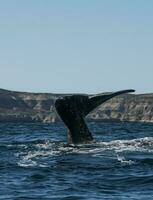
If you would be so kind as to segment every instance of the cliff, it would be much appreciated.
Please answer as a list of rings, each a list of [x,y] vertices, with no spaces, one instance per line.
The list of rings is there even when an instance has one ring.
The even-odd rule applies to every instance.
[[[44,122],[48,123],[53,122],[59,120],[59,118],[56,112],[54,107],[54,103],[57,98],[62,95],[58,94],[44,93],[37,93],[17,92],[0,89],[0,122]],[[153,122],[153,94],[143,94],[139,95],[127,94],[126,95],[122,95],[114,98],[108,101],[100,106],[87,116],[88,119],[98,120],[119,121],[126,121],[149,122]]]

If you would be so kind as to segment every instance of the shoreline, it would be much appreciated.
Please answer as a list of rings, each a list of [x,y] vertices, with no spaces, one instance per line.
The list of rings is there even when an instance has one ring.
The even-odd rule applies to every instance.
[[[25,122],[30,123],[40,122],[45,123],[52,123],[60,120],[57,114],[55,109],[54,104],[57,98],[64,95],[64,94],[43,93],[39,93],[19,92],[0,89],[0,122],[13,122],[17,123],[17,122],[21,123]],[[153,93],[149,93],[147,94],[127,94],[121,95],[110,100],[100,106],[88,115],[86,119],[88,121],[93,120],[91,121],[125,122],[136,122],[149,123],[153,123]]]

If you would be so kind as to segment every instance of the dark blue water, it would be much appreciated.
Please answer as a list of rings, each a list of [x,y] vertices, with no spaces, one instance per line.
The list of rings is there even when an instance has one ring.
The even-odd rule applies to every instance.
[[[121,200],[134,199],[153,200],[153,125],[140,123],[114,123],[90,122],[89,125],[96,141],[89,145],[71,146],[66,146],[66,134],[65,129],[62,123],[48,124],[30,124],[0,123],[0,199],[10,200],[45,199],[57,199],[74,200],[85,199],[89,200],[98,199],[110,199]]]

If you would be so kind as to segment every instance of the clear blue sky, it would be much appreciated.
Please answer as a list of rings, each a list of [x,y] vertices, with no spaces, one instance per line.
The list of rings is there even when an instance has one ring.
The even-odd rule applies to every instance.
[[[153,92],[153,0],[27,0],[23,1],[19,0],[0,0],[0,88],[22,91],[45,92],[50,92],[63,93],[70,92],[93,93],[132,88],[136,89],[138,93]]]

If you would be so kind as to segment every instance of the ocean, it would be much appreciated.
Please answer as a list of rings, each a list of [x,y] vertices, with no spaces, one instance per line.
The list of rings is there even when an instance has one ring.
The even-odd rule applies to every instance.
[[[66,130],[62,122],[57,122],[52,124],[32,123],[0,123],[0,200],[46,200],[50,199],[55,200],[91,200],[98,199],[127,200],[131,199],[138,200],[153,200],[153,124],[141,123],[113,122],[91,122],[87,122],[95,139],[91,144],[81,145],[67,145]]]

